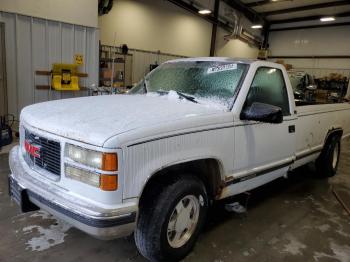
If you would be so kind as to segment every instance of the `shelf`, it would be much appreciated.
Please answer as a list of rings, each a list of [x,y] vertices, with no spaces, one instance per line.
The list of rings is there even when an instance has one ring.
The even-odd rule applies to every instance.
[[[56,90],[52,88],[51,87],[51,91],[56,91],[63,92],[61,91],[65,92],[67,91],[71,92],[82,91],[86,91],[90,90],[85,87],[81,86],[79,88],[81,89],[77,90]],[[50,86],[48,85],[36,85],[36,89],[41,90],[50,90]]]
[[[118,59],[104,58],[100,58],[100,62],[108,62],[119,63],[123,64],[126,62],[122,59],[120,59],[116,58]]]
[[[38,75],[50,76],[51,75],[51,71],[44,71],[39,70],[35,71],[35,74]]]
[[[35,73],[36,75],[49,76],[51,75],[51,71],[48,71],[39,70],[35,71]],[[88,77],[88,74],[86,73],[76,73],[75,75],[79,77]]]
[[[111,81],[111,78],[100,78],[100,81]],[[125,81],[123,80],[114,79],[113,82],[119,82],[123,83]]]

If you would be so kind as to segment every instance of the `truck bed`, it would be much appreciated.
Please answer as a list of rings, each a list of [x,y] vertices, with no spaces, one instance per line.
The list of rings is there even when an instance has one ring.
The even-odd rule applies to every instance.
[[[343,138],[350,136],[350,119],[348,118],[350,111],[350,103],[337,103],[335,104],[324,104],[301,106],[296,107],[298,117],[296,127],[297,125],[296,136],[296,154],[297,160],[295,164],[295,168],[308,162],[320,153],[322,149],[329,130],[332,129],[343,128]]]

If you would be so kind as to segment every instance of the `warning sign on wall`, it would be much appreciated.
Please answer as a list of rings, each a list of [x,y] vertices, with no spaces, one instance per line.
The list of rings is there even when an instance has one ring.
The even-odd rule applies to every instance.
[[[75,64],[79,65],[83,65],[84,63],[83,59],[83,55],[79,54],[75,54],[74,57]]]

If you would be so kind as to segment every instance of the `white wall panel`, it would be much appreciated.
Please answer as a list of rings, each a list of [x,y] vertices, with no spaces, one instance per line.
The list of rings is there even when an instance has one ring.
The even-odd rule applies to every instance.
[[[17,116],[24,106],[48,100],[88,95],[87,92],[61,92],[42,90],[36,90],[35,85],[49,85],[49,77],[45,76],[35,76],[34,73],[37,69],[50,71],[53,63],[74,63],[74,54],[82,54],[84,57],[84,64],[79,71],[89,73],[89,78],[81,78],[81,86],[90,86],[98,83],[98,42],[99,38],[98,29],[94,28],[75,25],[15,14],[0,12],[0,22],[5,23],[5,45],[8,100],[8,112]]]
[[[42,19],[33,18],[32,27],[32,36],[33,34],[32,41],[32,64],[38,67],[43,68],[47,68],[48,64],[47,55],[46,26],[46,21]],[[40,90],[34,89],[34,102],[42,102],[47,100],[48,96],[48,90]],[[35,85],[48,85],[48,78],[38,77],[33,74],[34,80]]]
[[[93,27],[97,27],[98,18],[98,0],[27,0],[0,0],[0,11],[4,11],[14,13],[47,19],[88,26]]]
[[[18,105],[17,96],[18,92],[17,87],[17,61],[16,44],[15,46],[16,40],[16,16],[6,13],[0,13],[0,22],[3,22],[5,25],[5,38],[6,60],[6,81],[8,101],[8,113],[16,115],[18,114],[18,108],[17,103]]]
[[[32,38],[31,29],[31,18],[24,16],[17,16],[16,25],[16,37],[17,39],[16,43],[17,55],[17,77],[18,81],[17,83],[19,92],[18,93],[18,107],[21,108],[33,103],[34,99],[33,76],[32,53],[31,42]]]
[[[64,61],[68,63],[72,63],[73,61],[75,42],[75,38],[74,40],[75,35],[74,28],[75,30],[74,25],[68,24],[61,24],[61,48],[62,52],[61,55],[61,59],[62,63]],[[68,98],[73,97],[75,96],[74,92],[62,92],[61,95],[62,98]],[[82,82],[82,81],[83,80],[79,81]]]
[[[85,79],[86,81],[86,85],[87,87],[98,84],[98,77],[99,73],[98,68],[95,67],[99,65],[99,57],[98,53],[99,47],[99,31],[94,28],[86,28],[86,55],[84,56],[85,60],[85,63],[86,71],[89,75],[89,77]]]
[[[62,36],[61,29],[62,31],[61,25],[59,22],[49,21],[47,21],[47,27],[46,32],[48,36],[48,63],[46,68],[50,68],[53,63],[57,63],[61,62],[62,50]],[[48,95],[48,100],[57,99],[61,99],[61,93],[59,92],[53,92],[49,91]],[[49,79],[46,77],[40,76],[36,77],[38,78]]]
[[[306,56],[315,55],[313,56],[322,55],[350,55],[350,26],[341,26],[337,27],[330,27],[311,29],[280,31],[271,32],[269,39],[271,55],[274,56],[299,56],[308,55]]]
[[[294,68],[305,71],[316,77],[323,77],[327,76],[331,73],[340,73],[350,78],[350,59],[341,58],[305,58],[301,59],[283,58],[284,56],[288,57],[293,56],[350,56],[350,26],[341,26],[339,27],[329,27],[312,29],[294,30],[271,32],[269,40],[270,46],[271,56],[278,56],[286,62],[284,63],[292,64]]]

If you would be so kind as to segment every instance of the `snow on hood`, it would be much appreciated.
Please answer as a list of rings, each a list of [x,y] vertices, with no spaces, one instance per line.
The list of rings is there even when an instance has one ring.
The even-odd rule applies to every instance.
[[[111,137],[128,131],[144,127],[172,121],[187,117],[191,117],[221,112],[225,109],[212,106],[197,104],[184,100],[174,99],[173,94],[170,98],[166,96],[126,95],[107,95],[103,96],[84,97],[52,101],[32,105],[24,108],[21,113],[21,121],[31,126],[60,136],[79,141],[99,146],[103,146],[104,142]]]

